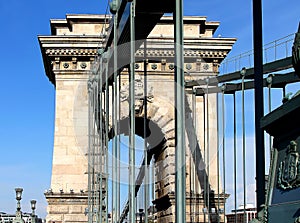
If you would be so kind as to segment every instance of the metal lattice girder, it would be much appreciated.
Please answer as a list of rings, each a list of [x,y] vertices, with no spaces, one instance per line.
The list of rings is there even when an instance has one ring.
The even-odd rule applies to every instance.
[[[175,6],[175,0],[163,0],[165,1],[157,0],[147,1],[141,0],[137,0],[136,3],[135,22],[136,20],[135,28],[136,26],[135,39],[140,40],[146,39],[149,34],[155,26],[160,20],[164,13],[173,13]],[[118,46],[125,43],[130,42],[130,2],[127,0],[122,0],[118,12]],[[108,30],[108,34],[105,40],[104,45],[106,45],[105,49],[107,50],[112,45],[113,39],[113,21],[110,25],[111,29]]]
[[[134,19],[135,17],[135,32],[134,34],[135,40],[133,45],[135,46],[135,52],[142,45],[144,41],[165,13],[172,13],[175,8],[175,4],[174,0],[163,0],[165,1],[157,0],[148,1],[140,0],[136,0],[136,5]],[[129,0],[123,0],[120,2],[120,6],[115,15],[117,18],[117,35],[118,39],[116,40],[118,48],[118,68],[120,69],[130,63],[129,57],[131,49],[130,42],[131,41],[130,34],[130,14],[131,4]],[[114,49],[115,45],[114,40],[114,19],[112,19],[106,37],[103,44],[105,52],[108,52],[106,56],[109,67],[113,67]],[[112,82],[111,76],[107,81]]]
[[[263,74],[273,73],[277,71],[284,70],[285,70],[292,67],[292,58],[290,57],[286,57],[288,58],[278,60],[273,62],[267,63],[263,66]],[[241,75],[239,70],[236,72],[230,73],[215,77],[209,79],[209,85],[215,85],[219,83],[223,83],[237,80],[241,79]],[[197,86],[206,85],[206,79],[200,79],[198,80],[186,81],[185,86],[187,88],[191,88]],[[254,75],[254,68],[250,68],[246,69],[245,79],[253,79]]]
[[[286,85],[291,83],[300,82],[300,77],[296,76],[294,72],[289,72],[291,73],[281,74],[275,74],[271,75],[263,80],[263,86],[265,87],[278,88],[282,88]],[[227,94],[231,94],[237,91],[241,91],[242,89],[242,83],[226,83],[221,86],[210,87],[207,92],[205,91],[203,87],[196,87],[195,89],[195,93],[197,96],[201,96],[207,93],[209,94],[225,92],[223,93]],[[254,81],[247,81],[245,82],[244,83],[244,90],[254,89]]]

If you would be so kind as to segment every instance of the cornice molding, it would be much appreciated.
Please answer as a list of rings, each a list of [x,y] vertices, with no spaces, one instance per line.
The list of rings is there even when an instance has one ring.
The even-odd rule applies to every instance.
[[[85,49],[63,48],[53,48],[51,49],[46,49],[45,54],[48,56],[54,56],[63,57],[67,56],[86,57],[92,57],[97,56],[97,49]],[[219,49],[214,50],[214,49],[201,50],[187,49],[189,50],[184,50],[184,57],[195,58],[195,59],[204,58],[216,58],[220,59],[225,58],[229,50],[217,50]],[[147,57],[151,58],[156,57],[161,58],[172,57],[176,56],[174,50],[162,49],[150,49],[148,50],[147,51]],[[136,57],[144,57],[144,51],[143,49],[139,49],[136,53]]]
[[[54,71],[61,70],[76,70],[82,72],[90,69],[90,63],[95,59],[98,54],[98,50],[103,44],[103,39],[99,36],[85,36],[81,35],[75,36],[39,36],[39,41],[42,52],[46,73],[50,80],[55,86],[55,76]],[[191,72],[196,69],[198,71],[208,71],[212,69],[216,72],[218,71],[217,64],[221,63],[223,59],[227,56],[236,40],[235,38],[202,38],[197,37],[193,38],[188,38],[184,39],[184,56],[187,63],[197,63],[190,71]],[[164,63],[173,61],[175,55],[174,46],[174,41],[172,38],[164,37],[154,37],[147,39],[147,59],[155,61],[165,61]],[[144,58],[143,42],[141,46],[137,51],[135,55],[138,60]],[[126,47],[122,46],[125,57],[123,58],[127,58],[127,54]],[[213,65],[202,64],[202,60],[207,63],[213,63]],[[80,66],[85,63],[85,67]],[[122,58],[122,54],[118,55]],[[68,67],[64,66],[68,63]],[[169,68],[161,68],[166,70]]]
[[[66,48],[54,48],[50,49],[46,49],[45,53],[49,56],[80,56],[93,57],[97,55],[97,49],[84,49]]]
[[[225,58],[229,50],[184,50],[184,57],[195,58],[195,59],[206,58],[221,58],[221,59]],[[147,57],[150,58],[156,57],[160,58],[173,57],[175,56],[175,52],[174,50],[156,49],[154,50],[147,50]],[[142,50],[138,50],[136,53],[136,57],[144,57],[144,51]]]

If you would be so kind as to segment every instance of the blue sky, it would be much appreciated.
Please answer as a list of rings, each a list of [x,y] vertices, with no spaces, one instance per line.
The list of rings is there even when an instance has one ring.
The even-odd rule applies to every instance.
[[[100,0],[53,0],[49,1],[33,0],[22,1],[18,0],[0,1],[1,53],[0,65],[1,69],[0,96],[1,105],[0,116],[0,211],[11,213],[15,212],[15,195],[14,188],[19,186],[24,188],[22,204],[22,211],[30,211],[29,199],[37,199],[37,214],[44,218],[46,214],[46,202],[43,195],[44,190],[48,188],[50,184],[54,123],[55,95],[54,88],[45,75],[37,35],[50,35],[49,20],[53,18],[65,18],[65,14],[80,13],[104,13],[108,1]],[[252,1],[232,1],[212,0],[208,1],[194,0],[184,0],[185,15],[196,15],[207,16],[208,20],[222,22],[216,34],[225,37],[237,37],[237,41],[230,56],[236,55],[252,48]],[[299,0],[265,0],[263,4],[264,36],[264,44],[297,31],[300,16],[300,7]]]

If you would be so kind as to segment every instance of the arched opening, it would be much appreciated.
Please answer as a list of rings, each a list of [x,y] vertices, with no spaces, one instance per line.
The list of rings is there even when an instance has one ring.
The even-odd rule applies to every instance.
[[[146,141],[148,145],[147,151],[148,149],[148,157],[152,157],[153,154],[155,159],[161,152],[165,146],[166,140],[164,135],[161,129],[157,124],[152,121],[148,119],[146,121],[146,128],[144,128],[144,118],[138,117],[136,117],[135,122],[136,123],[135,127],[135,131],[136,135],[146,140]],[[130,131],[130,127],[129,118],[125,118],[125,119],[120,120],[118,124],[119,126],[119,134],[123,134],[128,137]],[[112,138],[114,134],[114,133],[111,129],[110,134],[110,138]]]
[[[138,218],[142,217],[142,213],[146,211],[150,213],[149,218],[154,218],[154,206],[156,198],[155,195],[155,184],[159,181],[155,177],[155,172],[156,160],[166,147],[166,140],[161,128],[151,120],[140,117],[136,117],[135,134],[136,132],[135,141],[135,171],[136,175],[135,188],[136,205],[137,215]],[[118,122],[119,131],[112,129],[109,132],[109,136],[110,140],[108,149],[111,153],[112,149],[112,142],[115,136],[118,134],[120,149],[120,154],[118,158],[119,177],[118,179],[120,194],[120,205],[121,213],[120,218],[125,217],[128,211],[127,205],[128,201],[129,177],[129,164],[128,160],[129,156],[129,132],[130,134],[129,118],[125,118]],[[112,164],[114,158],[110,152],[109,164],[110,168],[109,175],[111,175],[113,171]],[[108,187],[113,187],[113,181],[110,177],[108,180]],[[146,166],[148,173],[148,180],[145,185],[145,179]],[[145,148],[147,152],[147,165],[145,165]],[[148,187],[147,192],[144,191],[147,185]],[[112,207],[107,210],[111,211]],[[109,193],[108,196],[112,196]]]

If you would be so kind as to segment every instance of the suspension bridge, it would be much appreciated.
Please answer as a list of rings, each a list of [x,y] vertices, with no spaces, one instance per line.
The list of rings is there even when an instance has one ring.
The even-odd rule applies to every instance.
[[[59,192],[48,191],[45,194],[54,216],[54,206],[61,202],[55,199],[70,199],[76,195],[76,200],[84,203],[87,196],[87,207],[84,212],[90,222],[232,222],[225,216],[233,210],[233,222],[248,222],[257,215],[249,217],[246,208],[249,202],[255,202],[257,212],[264,210],[262,205],[266,205],[265,192],[265,184],[273,154],[272,137],[268,136],[269,140],[264,140],[265,133],[260,125],[260,119],[290,99],[287,87],[300,81],[293,68],[292,47],[295,35],[294,33],[264,46],[259,45],[261,32],[254,35],[256,45],[254,50],[231,58],[225,59],[236,39],[232,38],[213,38],[213,32],[219,25],[214,22],[209,22],[203,17],[182,17],[182,1],[121,1],[113,0],[109,8],[113,16],[82,18],[70,15],[67,20],[71,25],[82,20],[101,20],[102,26],[100,38],[84,34],[80,38],[71,35],[67,41],[59,39],[60,27],[64,27],[65,22],[53,20],[52,27],[57,37],[39,37],[45,63],[50,71],[48,77],[57,87],[57,91],[62,89],[69,75],[76,75],[75,70],[79,70],[84,76],[88,98],[85,113],[87,117],[87,140],[81,140],[86,144],[87,172],[87,191],[82,190],[77,194],[62,184],[53,176],[53,187],[61,188]],[[73,42],[88,50],[77,56],[68,49],[58,51],[50,44],[67,43]],[[238,209],[242,203],[242,221],[238,220],[240,215]],[[173,17],[164,15],[173,12]],[[255,26],[259,31],[259,20]],[[87,66],[86,59],[87,55],[90,59]],[[267,107],[267,112],[263,112],[263,107]],[[282,89],[282,93],[278,94],[278,89]]]

